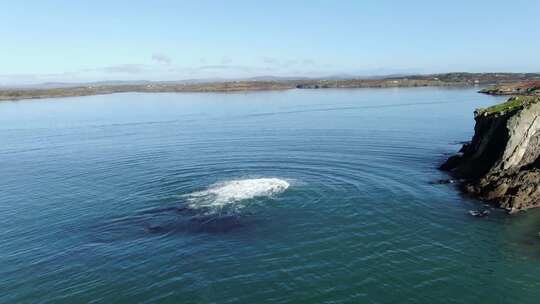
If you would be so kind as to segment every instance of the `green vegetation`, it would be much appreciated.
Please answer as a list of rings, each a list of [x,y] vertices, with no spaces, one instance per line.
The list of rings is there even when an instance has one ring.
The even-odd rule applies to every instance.
[[[477,115],[483,115],[485,116],[498,114],[502,114],[522,109],[527,106],[533,103],[540,102],[540,97],[528,96],[517,96],[511,98],[505,102],[483,109],[477,109],[476,112]]]

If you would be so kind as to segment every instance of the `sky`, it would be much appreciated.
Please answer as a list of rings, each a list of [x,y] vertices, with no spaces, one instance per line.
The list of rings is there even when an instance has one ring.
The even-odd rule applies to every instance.
[[[454,72],[540,72],[540,0],[455,0],[451,1],[387,0],[316,1],[312,0],[266,1],[163,1],[124,1],[0,0],[0,85],[48,82],[76,82],[110,80],[165,80],[237,78],[264,76],[315,77],[342,75],[366,76],[373,75]]]

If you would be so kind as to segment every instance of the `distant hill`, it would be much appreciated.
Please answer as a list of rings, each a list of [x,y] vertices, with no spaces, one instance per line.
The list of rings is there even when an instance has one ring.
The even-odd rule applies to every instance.
[[[63,97],[82,96],[128,92],[154,93],[165,92],[223,92],[269,90],[305,89],[346,88],[414,87],[429,86],[467,86],[508,85],[525,82],[536,83],[540,80],[540,73],[463,73],[453,73],[418,75],[393,75],[370,77],[356,77],[349,75],[336,75],[324,78],[263,76],[246,79],[193,79],[173,81],[149,81],[145,80],[131,81],[105,81],[85,83],[46,83],[32,86],[8,87],[0,88],[0,100],[12,100]]]

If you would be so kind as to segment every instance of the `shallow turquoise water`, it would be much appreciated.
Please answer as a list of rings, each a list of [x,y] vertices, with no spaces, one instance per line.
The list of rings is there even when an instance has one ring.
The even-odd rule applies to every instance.
[[[540,298],[540,212],[529,212],[512,217],[494,209],[488,218],[478,219],[467,215],[469,209],[485,208],[481,203],[461,196],[452,185],[434,185],[429,182],[446,177],[435,168],[473,134],[472,109],[495,103],[501,99],[478,94],[472,89],[409,89],[315,90],[221,94],[129,94],[0,103],[0,303],[461,303],[537,303]]]

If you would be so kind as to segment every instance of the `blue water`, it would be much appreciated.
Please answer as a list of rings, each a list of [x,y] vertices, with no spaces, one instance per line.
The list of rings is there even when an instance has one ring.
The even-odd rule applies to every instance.
[[[404,89],[319,90],[243,93],[127,94],[0,103],[0,303],[493,303],[538,303],[540,296],[540,212],[531,211],[513,217],[494,209],[488,218],[472,218],[467,211],[488,206],[462,195],[451,185],[435,185],[430,182],[447,177],[435,168],[473,134],[473,108],[496,103],[502,99],[478,94],[475,89],[410,88]]]

